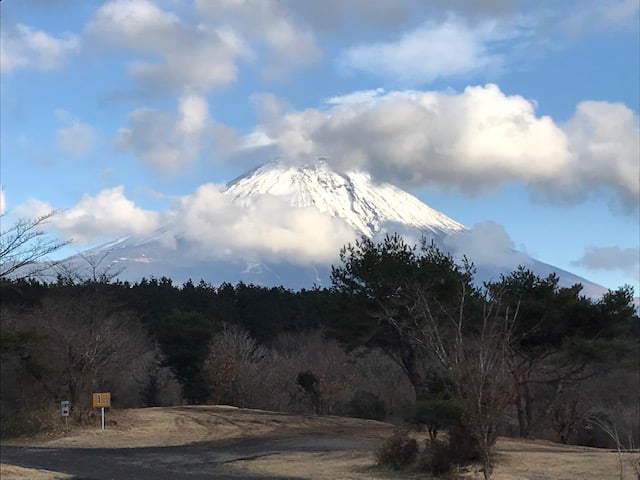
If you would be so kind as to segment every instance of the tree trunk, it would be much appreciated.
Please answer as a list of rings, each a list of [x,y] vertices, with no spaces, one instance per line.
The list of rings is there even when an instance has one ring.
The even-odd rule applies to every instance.
[[[416,351],[408,348],[401,353],[401,361],[408,379],[414,390],[416,400],[422,398],[426,392],[424,376],[418,371]]]
[[[526,437],[528,432],[528,428],[526,415],[525,408],[523,404],[524,403],[520,394],[516,401],[517,414],[518,422],[519,433],[518,431],[519,437]]]
[[[483,470],[483,474],[484,480],[491,480],[491,451],[490,453],[491,446],[489,441],[486,438],[482,440],[482,445],[480,446],[481,450]]]
[[[519,435],[520,437],[525,438],[529,437],[531,433],[531,427],[533,414],[531,393],[529,387],[529,375],[527,370],[519,370],[512,373],[515,383],[515,404],[517,412]]]
[[[527,383],[519,384],[516,402],[519,431],[519,436],[523,438],[528,438],[531,434],[533,416],[532,399],[530,390]]]
[[[533,399],[531,395],[531,392],[527,384],[525,391],[525,411],[526,425],[526,429],[523,436],[526,437],[530,437],[532,433],[533,423]]]

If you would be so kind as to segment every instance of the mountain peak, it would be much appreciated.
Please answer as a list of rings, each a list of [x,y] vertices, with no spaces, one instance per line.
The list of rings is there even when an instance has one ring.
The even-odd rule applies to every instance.
[[[429,207],[412,195],[390,184],[374,182],[369,174],[357,171],[345,172],[336,172],[323,158],[315,162],[299,166],[288,165],[280,162],[267,163],[234,180],[228,184],[225,193],[233,197],[233,201],[246,207],[258,201],[264,195],[287,197],[292,207],[314,207],[335,217],[342,218],[360,234],[371,237],[384,228],[386,224],[400,224],[440,235],[466,230],[464,226],[457,222]]]

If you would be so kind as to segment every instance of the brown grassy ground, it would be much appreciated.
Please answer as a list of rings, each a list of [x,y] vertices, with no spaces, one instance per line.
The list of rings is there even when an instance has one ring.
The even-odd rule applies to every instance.
[[[278,434],[282,435],[300,433],[324,433],[351,438],[384,439],[393,432],[394,426],[380,422],[332,417],[304,416],[220,406],[202,406],[115,410],[107,413],[107,430],[101,431],[98,424],[92,427],[74,428],[66,434],[57,438],[34,438],[11,443],[24,445],[69,448],[112,448],[181,445],[186,443]],[[605,450],[555,444],[550,442],[500,439],[496,446],[496,466],[493,476],[494,480],[619,480],[619,458],[617,453]],[[418,475],[388,472],[375,467],[374,452],[358,451],[339,451],[337,452],[276,454],[251,460],[238,461],[229,466],[239,471],[266,474],[300,476],[315,480],[341,479],[346,480],[418,478]],[[0,474],[2,479],[17,479],[50,480],[69,477],[53,472],[27,470],[2,464]],[[636,480],[629,458],[638,458],[636,453],[624,460],[624,478]],[[481,472],[471,468],[463,475],[470,479],[481,478]]]
[[[620,480],[620,459],[617,453],[606,450],[563,445],[547,442],[502,438],[496,444],[496,466],[492,476],[493,480]],[[314,480],[330,480],[338,478],[346,480],[377,479],[409,479],[426,478],[422,475],[386,472],[374,466],[375,460],[373,453],[349,452],[337,453],[296,453],[259,458],[255,460],[235,462],[235,467],[241,471],[253,473],[296,476],[305,475]],[[639,460],[638,453],[625,455],[623,462],[623,478],[629,480],[637,480],[631,462]],[[480,468],[469,467],[459,475],[466,480],[478,480],[483,478]]]
[[[99,419],[95,419],[95,426],[73,427],[69,433],[54,438],[46,437],[24,439],[12,441],[12,445],[22,445],[67,448],[120,448],[182,445],[190,443],[247,437],[252,436],[256,437],[277,434],[288,434],[309,432],[318,433],[330,433],[348,436],[355,435],[362,438],[382,439],[391,434],[394,426],[381,422],[328,416],[300,415],[239,408],[226,406],[182,406],[155,408],[114,410],[106,413],[106,427],[103,432],[99,427]]]
[[[72,478],[67,475],[46,470],[39,470],[3,464],[0,464],[0,478],[3,480],[62,480]]]

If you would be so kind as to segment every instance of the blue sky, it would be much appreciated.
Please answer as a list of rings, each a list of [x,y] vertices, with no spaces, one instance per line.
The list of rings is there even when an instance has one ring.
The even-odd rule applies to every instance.
[[[74,240],[73,251],[127,234],[147,234],[162,225],[206,184],[223,184],[253,166],[277,158],[293,163],[307,163],[322,155],[338,169],[368,169],[377,180],[393,182],[467,227],[490,226],[499,238],[545,262],[573,272],[609,288],[639,284],[639,5],[637,0],[524,1],[494,0],[326,0],[321,2],[286,0],[114,0],[3,0],[1,7],[1,170],[3,227],[17,217],[39,215],[51,209],[66,209],[49,224],[54,235]]]

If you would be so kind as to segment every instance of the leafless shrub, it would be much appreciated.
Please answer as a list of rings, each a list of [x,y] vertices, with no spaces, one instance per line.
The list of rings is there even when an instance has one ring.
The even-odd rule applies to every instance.
[[[415,438],[411,437],[406,431],[400,431],[388,438],[381,446],[376,453],[376,460],[378,465],[388,467],[397,470],[406,469],[414,465],[419,452],[418,444]]]
[[[205,363],[209,381],[215,393],[214,401],[249,407],[303,412],[311,409],[305,401],[304,391],[296,383],[297,374],[304,371],[311,371],[318,381],[319,411],[325,414],[341,414],[346,412],[348,403],[362,378],[358,371],[358,363],[363,361],[347,354],[336,341],[324,339],[319,332],[280,335],[268,346],[260,346],[240,327],[226,325],[213,339],[210,346],[210,353]]]
[[[589,422],[606,433],[614,443],[618,455],[619,465],[619,480],[625,480],[625,464],[629,466],[636,478],[640,480],[640,450],[637,444],[634,444],[631,434],[626,438],[621,433],[617,425],[613,422],[602,416],[594,415],[589,418]]]
[[[205,371],[214,396],[213,400],[217,403],[226,403],[241,406],[247,406],[247,400],[248,391],[251,390],[250,372],[255,371],[257,366],[265,354],[265,349],[259,346],[246,330],[239,326],[225,324],[219,333],[215,334],[210,343],[209,354],[205,361]]]
[[[264,367],[252,371],[251,378],[257,380],[263,397],[262,402],[268,401],[263,396],[273,396],[273,403],[280,409],[295,411],[310,411],[310,405],[306,403],[304,393],[296,381],[298,373],[310,370],[318,380],[319,408],[320,413],[329,414],[342,413],[347,402],[357,377],[355,368],[342,348],[334,341],[324,339],[318,331],[313,333],[287,334],[279,336],[265,353],[258,365]]]
[[[561,392],[557,394],[548,409],[547,416],[548,422],[556,433],[560,441],[565,444],[569,442],[571,438],[576,432],[587,424],[593,410],[593,405],[591,401],[585,397],[578,386],[575,386],[566,388]]]

